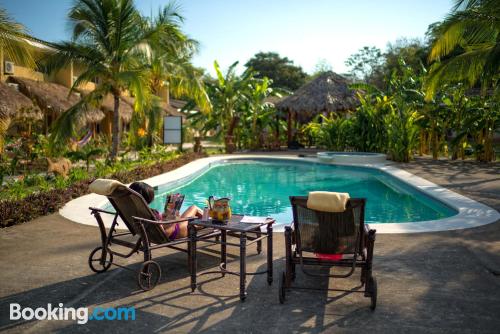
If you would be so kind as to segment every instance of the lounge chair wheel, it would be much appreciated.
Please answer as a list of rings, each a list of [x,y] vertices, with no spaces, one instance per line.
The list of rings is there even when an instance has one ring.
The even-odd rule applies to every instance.
[[[109,252],[107,252],[106,257],[104,264],[101,264],[101,259],[103,247],[101,246],[95,248],[90,254],[88,259],[88,263],[91,270],[97,273],[101,273],[107,271],[111,265],[113,261],[113,254]]]
[[[285,285],[286,277],[284,271],[282,274],[281,280],[280,278],[278,287],[279,295],[279,300],[280,304],[283,304],[285,300],[285,293],[286,293],[285,289]]]
[[[160,279],[161,275],[161,269],[158,263],[154,261],[150,260],[143,263],[140,270],[138,274],[138,286],[145,291],[151,290],[156,286]]]
[[[370,277],[368,284],[370,294],[371,302],[371,307],[370,305],[371,310],[375,310],[377,302],[377,282],[375,278],[374,277]]]

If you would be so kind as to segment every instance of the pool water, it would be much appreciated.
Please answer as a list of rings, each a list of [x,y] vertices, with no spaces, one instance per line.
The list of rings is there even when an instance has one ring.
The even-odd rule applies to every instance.
[[[365,221],[369,223],[398,223],[436,220],[456,215],[457,211],[441,202],[426,195],[409,185],[379,170],[361,167],[327,165],[319,163],[272,159],[261,160],[232,160],[217,164],[180,186],[163,185],[158,188],[151,207],[162,212],[166,193],[177,192],[185,194],[184,209],[193,204],[203,208],[206,204],[206,199],[211,195],[231,198],[230,204],[233,212],[262,216],[270,216],[276,219],[278,223],[289,223],[292,219],[289,195],[307,195],[309,191],[325,191],[348,192],[351,197],[363,197],[367,199]]]

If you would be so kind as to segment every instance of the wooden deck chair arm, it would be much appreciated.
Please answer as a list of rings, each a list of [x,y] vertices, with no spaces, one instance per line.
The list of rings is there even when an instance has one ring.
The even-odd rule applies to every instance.
[[[118,213],[114,212],[113,212],[105,210],[99,208],[89,207],[89,210],[93,211],[92,212],[92,213],[96,212],[109,214],[111,215],[115,215]]]

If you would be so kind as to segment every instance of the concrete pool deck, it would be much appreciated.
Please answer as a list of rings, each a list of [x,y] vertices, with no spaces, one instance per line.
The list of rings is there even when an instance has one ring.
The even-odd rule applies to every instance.
[[[239,303],[237,277],[204,276],[200,278],[201,286],[194,293],[190,293],[185,254],[172,251],[162,251],[155,255],[163,270],[162,280],[154,290],[146,293],[138,292],[134,274],[114,266],[107,274],[94,275],[87,266],[87,256],[99,243],[98,228],[73,223],[55,214],[28,223],[0,230],[0,330],[9,333],[38,332],[108,332],[235,333],[243,332],[254,333],[351,333],[365,331],[380,333],[498,333],[500,319],[500,222],[464,230],[411,234],[383,234],[376,237],[374,273],[379,283],[379,301],[375,312],[369,311],[369,301],[360,294],[292,292],[283,306],[278,303],[276,278],[283,268],[284,252],[283,237],[276,235],[274,249],[275,283],[269,288],[263,276],[248,277],[248,301]],[[399,167],[500,210],[500,172],[498,164],[487,165],[419,159],[409,164],[398,164]],[[134,306],[137,313],[135,321],[94,321],[82,326],[70,321],[19,322],[8,321],[9,303],[18,303],[25,307],[45,306],[49,303],[77,307]],[[298,273],[297,284],[345,287],[358,285],[357,276],[346,280],[311,280]],[[206,249],[199,257],[199,268],[212,268],[218,265],[217,250]],[[252,246],[247,262],[250,270],[265,266],[265,254],[257,255]],[[135,270],[142,257],[135,256],[128,265]],[[238,265],[235,250],[230,248],[232,266]]]
[[[380,233],[413,233],[460,229],[481,226],[500,220],[500,213],[493,209],[481,203],[456,192],[451,191],[419,176],[413,174],[393,164],[362,164],[355,162],[353,166],[381,171],[407,184],[434,199],[443,203],[456,210],[457,214],[443,219],[426,221],[394,223],[369,224]],[[174,187],[190,181],[196,177],[204,173],[213,166],[227,161],[245,159],[253,159],[257,160],[269,158],[280,159],[284,161],[330,164],[319,160],[315,157],[302,157],[295,155],[242,154],[211,156],[193,161],[170,172],[152,177],[143,181],[154,187],[161,187],[168,184]],[[108,202],[105,196],[94,194],[89,194],[68,202],[59,212],[64,217],[72,221],[93,226],[95,225],[95,218],[87,214],[89,207],[103,208]],[[103,219],[106,227],[110,227],[114,217],[110,215],[104,215]],[[282,232],[287,221],[274,227],[276,232]],[[123,223],[117,228],[124,227]]]

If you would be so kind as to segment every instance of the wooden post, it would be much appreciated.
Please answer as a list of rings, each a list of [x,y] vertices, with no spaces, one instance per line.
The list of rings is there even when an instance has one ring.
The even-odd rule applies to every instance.
[[[275,128],[276,139],[279,140],[280,130],[280,118],[278,114],[276,116],[276,130]]]
[[[293,116],[291,111],[289,110],[287,114],[287,134],[288,142],[287,144],[291,142],[292,140],[292,118]]]

